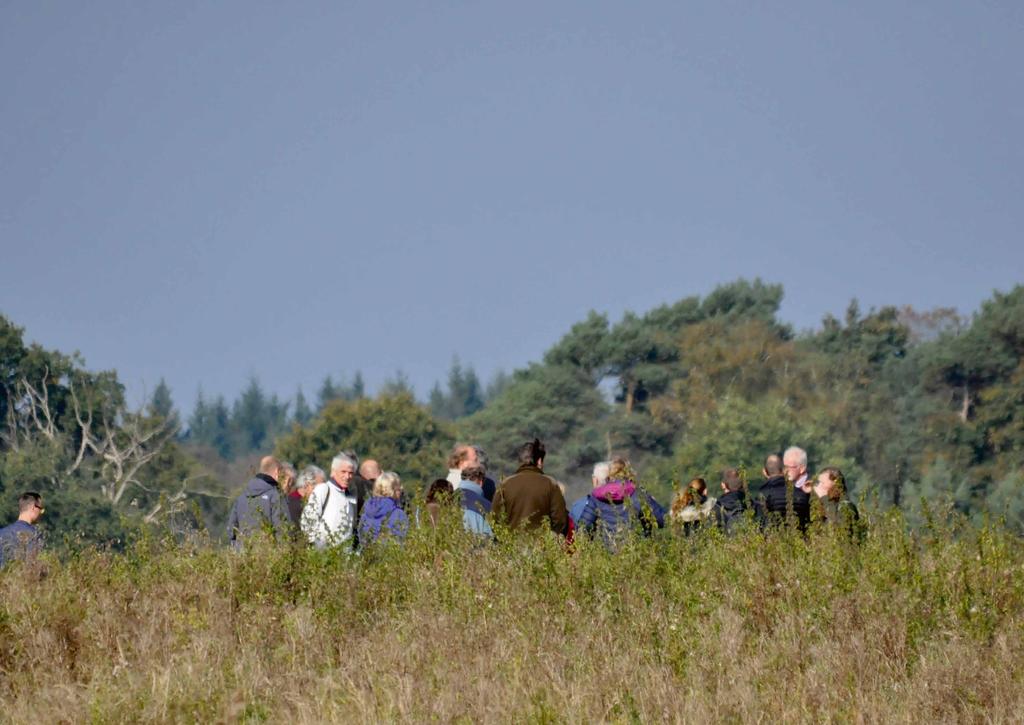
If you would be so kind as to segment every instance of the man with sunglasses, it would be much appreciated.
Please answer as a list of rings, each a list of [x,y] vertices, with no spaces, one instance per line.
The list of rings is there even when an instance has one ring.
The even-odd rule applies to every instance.
[[[43,543],[42,535],[35,525],[38,520],[45,510],[39,493],[30,491],[22,494],[19,498],[19,515],[18,520],[0,530],[0,568],[8,562],[17,559],[26,560],[34,556],[41,550]]]

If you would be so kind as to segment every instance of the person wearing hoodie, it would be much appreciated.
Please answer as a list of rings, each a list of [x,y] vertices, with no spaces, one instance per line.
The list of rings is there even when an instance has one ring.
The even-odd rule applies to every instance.
[[[262,530],[269,524],[275,536],[286,534],[288,524],[287,512],[277,480],[279,473],[279,462],[271,456],[264,456],[260,462],[259,471],[254,478],[249,481],[242,493],[235,501],[230,512],[227,527],[230,545],[238,550],[242,547],[244,539]]]
[[[592,490],[577,525],[577,530],[593,536],[595,532],[599,534],[603,543],[610,549],[614,549],[622,538],[633,529],[645,536],[650,536],[655,527],[663,528],[665,513],[663,507],[649,494],[638,489],[632,478],[628,461],[617,457],[610,464],[608,481]]]
[[[714,502],[713,515],[715,522],[726,535],[733,533],[740,524],[744,513],[748,507],[742,479],[737,469],[729,468],[722,471],[721,484],[723,495]]]
[[[763,471],[766,480],[762,485],[754,504],[756,516],[762,527],[781,524],[792,516],[800,530],[804,531],[810,519],[810,500],[808,494],[798,487],[784,475],[783,459],[775,453],[766,458]]]
[[[497,520],[505,522],[512,529],[522,529],[534,530],[540,528],[546,518],[551,531],[564,537],[567,531],[568,516],[564,496],[552,478],[543,473],[546,448],[539,438],[521,445],[518,454],[519,465],[516,473],[503,481],[497,488],[492,505],[492,510]]]
[[[352,484],[356,469],[356,462],[346,454],[338,454],[332,461],[330,479],[326,482],[316,485],[307,500],[301,518],[301,528],[310,543],[320,550],[331,546],[337,546],[350,541],[354,536],[358,510],[358,495]]]
[[[359,525],[359,530],[361,545],[365,547],[378,540],[394,540],[400,542],[405,538],[409,528],[409,521],[407,515],[398,505],[402,492],[400,477],[395,472],[385,471],[378,476],[374,483],[371,497],[364,506]]]

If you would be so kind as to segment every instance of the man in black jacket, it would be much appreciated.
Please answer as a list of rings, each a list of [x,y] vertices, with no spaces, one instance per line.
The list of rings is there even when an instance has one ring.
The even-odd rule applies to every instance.
[[[748,507],[741,476],[736,468],[729,468],[722,471],[721,486],[723,495],[716,500],[713,511],[714,519],[725,534],[731,534],[742,520],[744,513]]]
[[[784,469],[782,458],[775,454],[767,456],[763,470],[765,481],[761,487],[755,502],[755,513],[763,528],[769,524],[776,525],[793,517],[801,531],[805,530],[810,518],[810,502],[808,494],[792,485],[783,474]]]

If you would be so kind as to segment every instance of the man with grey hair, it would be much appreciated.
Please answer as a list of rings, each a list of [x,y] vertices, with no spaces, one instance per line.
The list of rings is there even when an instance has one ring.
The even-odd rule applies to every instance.
[[[608,480],[610,468],[610,461],[600,461],[594,465],[592,473],[592,488],[597,488],[604,485]],[[577,522],[582,514],[587,504],[588,494],[585,494],[573,503],[570,508],[569,515],[573,522]]]
[[[344,544],[352,539],[357,521],[358,503],[356,492],[352,490],[352,483],[358,464],[349,456],[342,453],[334,457],[331,466],[331,475],[329,480],[315,486],[304,507],[301,519],[301,529],[311,544],[320,549]]]
[[[791,446],[783,453],[783,462],[786,478],[798,489],[809,494],[813,486],[813,482],[809,480],[807,465],[809,460],[806,451],[796,446]]]
[[[314,465],[308,465],[298,475],[292,489],[289,493],[287,500],[289,516],[296,528],[300,528],[302,511],[315,486],[326,481],[326,475],[322,469]]]

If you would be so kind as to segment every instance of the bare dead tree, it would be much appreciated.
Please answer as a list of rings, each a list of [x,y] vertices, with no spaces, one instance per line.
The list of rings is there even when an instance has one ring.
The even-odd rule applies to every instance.
[[[138,412],[96,410],[96,406],[84,404],[73,382],[68,382],[69,399],[77,427],[77,444],[69,453],[69,462],[60,478],[68,478],[88,462],[93,460],[99,464],[102,483],[101,494],[114,505],[119,504],[131,486],[144,487],[138,477],[141,469],[158,456],[177,433],[177,421],[147,417]],[[24,376],[18,383],[19,398],[24,403],[16,410],[10,405],[7,436],[15,447],[20,437],[39,435],[54,443],[69,446],[76,436],[66,436],[58,427],[48,393],[49,373],[47,369],[38,387]],[[171,495],[176,500],[184,500],[184,489]]]

